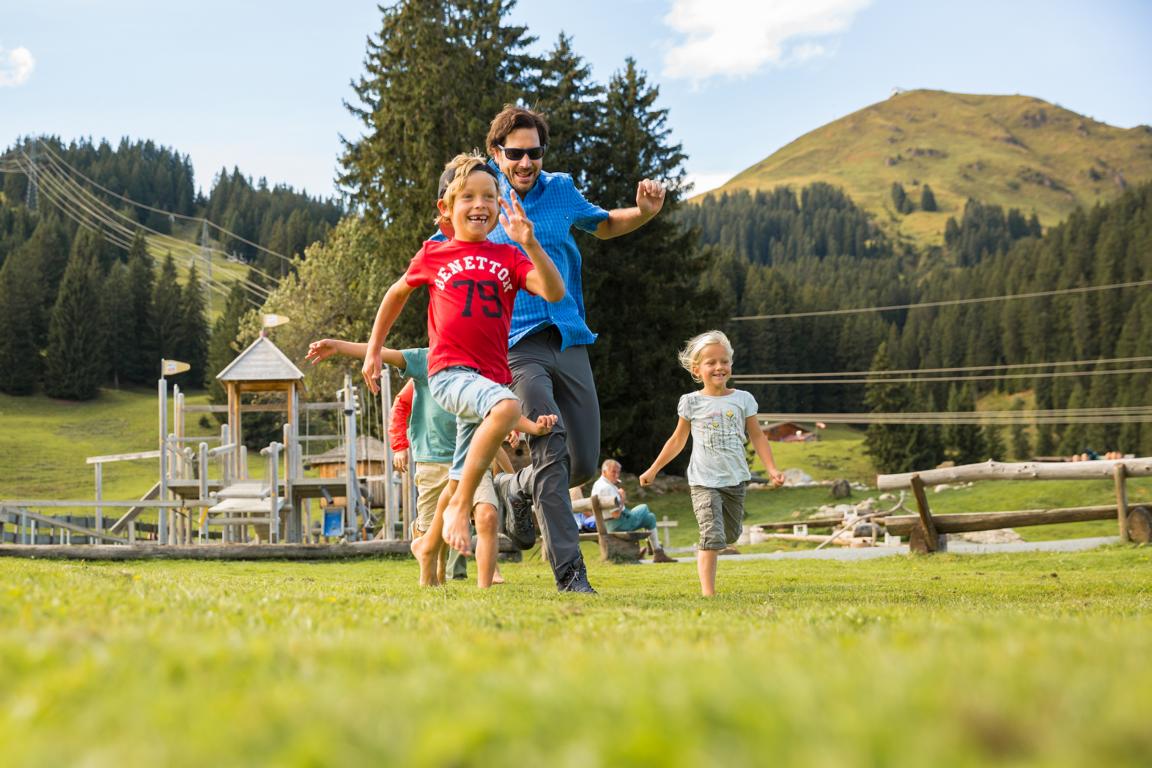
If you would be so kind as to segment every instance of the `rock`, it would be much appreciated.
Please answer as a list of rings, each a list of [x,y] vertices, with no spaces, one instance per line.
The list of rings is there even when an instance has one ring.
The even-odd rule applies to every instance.
[[[792,468],[782,471],[785,479],[784,486],[802,486],[809,485],[813,483],[812,477],[800,469]]]
[[[954,540],[982,544],[1000,544],[1021,542],[1025,540],[1013,530],[1014,529],[1004,529],[959,533],[949,534]]]
[[[847,498],[852,495],[852,491],[850,483],[847,480],[841,479],[834,482],[831,488],[831,493],[834,498]]]

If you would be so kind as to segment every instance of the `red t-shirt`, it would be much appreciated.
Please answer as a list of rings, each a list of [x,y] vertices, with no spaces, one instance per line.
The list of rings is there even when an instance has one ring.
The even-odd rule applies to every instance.
[[[405,280],[410,286],[429,285],[428,331],[430,351],[428,365],[429,376],[449,366],[465,366],[477,369],[483,375],[496,383],[509,384],[513,380],[507,361],[509,330],[516,291],[524,288],[527,275],[535,268],[517,247],[487,241],[469,242],[453,240],[443,242],[427,241],[409,264]]]

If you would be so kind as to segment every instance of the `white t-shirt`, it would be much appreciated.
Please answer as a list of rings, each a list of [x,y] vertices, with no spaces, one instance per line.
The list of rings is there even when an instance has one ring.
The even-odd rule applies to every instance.
[[[688,471],[688,484],[714,488],[734,486],[748,481],[750,477],[745,451],[746,435],[746,419],[757,414],[759,405],[751,394],[742,390],[734,390],[727,395],[710,396],[698,391],[681,396],[677,409],[678,415],[691,423],[693,445]]]
[[[608,495],[613,496],[616,500],[618,506],[620,502],[619,488],[602,475],[593,484],[591,492],[591,496],[601,496]]]

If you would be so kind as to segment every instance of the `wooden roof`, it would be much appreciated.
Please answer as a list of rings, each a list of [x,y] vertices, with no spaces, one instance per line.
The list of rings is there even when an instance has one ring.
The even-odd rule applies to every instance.
[[[267,337],[261,336],[242,352],[222,371],[216,376],[219,381],[294,381],[303,379],[304,375]]]
[[[384,443],[371,436],[360,435],[356,441],[357,461],[384,461],[386,457],[386,447]],[[314,466],[324,464],[341,463],[345,462],[345,447],[342,445],[308,459],[308,463]]]

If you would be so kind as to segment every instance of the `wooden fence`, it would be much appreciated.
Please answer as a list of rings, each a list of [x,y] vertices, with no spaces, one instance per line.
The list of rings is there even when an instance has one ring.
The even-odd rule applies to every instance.
[[[1118,460],[1057,463],[1024,462],[1014,463],[989,462],[913,473],[878,475],[877,483],[878,490],[910,489],[917,503],[918,515],[888,516],[885,521],[888,533],[910,536],[910,547],[913,552],[934,552],[942,549],[941,534],[1000,529],[1010,527],[1102,520],[1116,517],[1121,541],[1152,542],[1152,515],[1146,507],[1129,505],[1126,480],[1131,477],[1152,477],[1152,458]],[[1114,485],[1116,504],[1086,507],[1039,509],[985,513],[932,515],[924,488],[929,486],[978,480],[1111,480]]]

